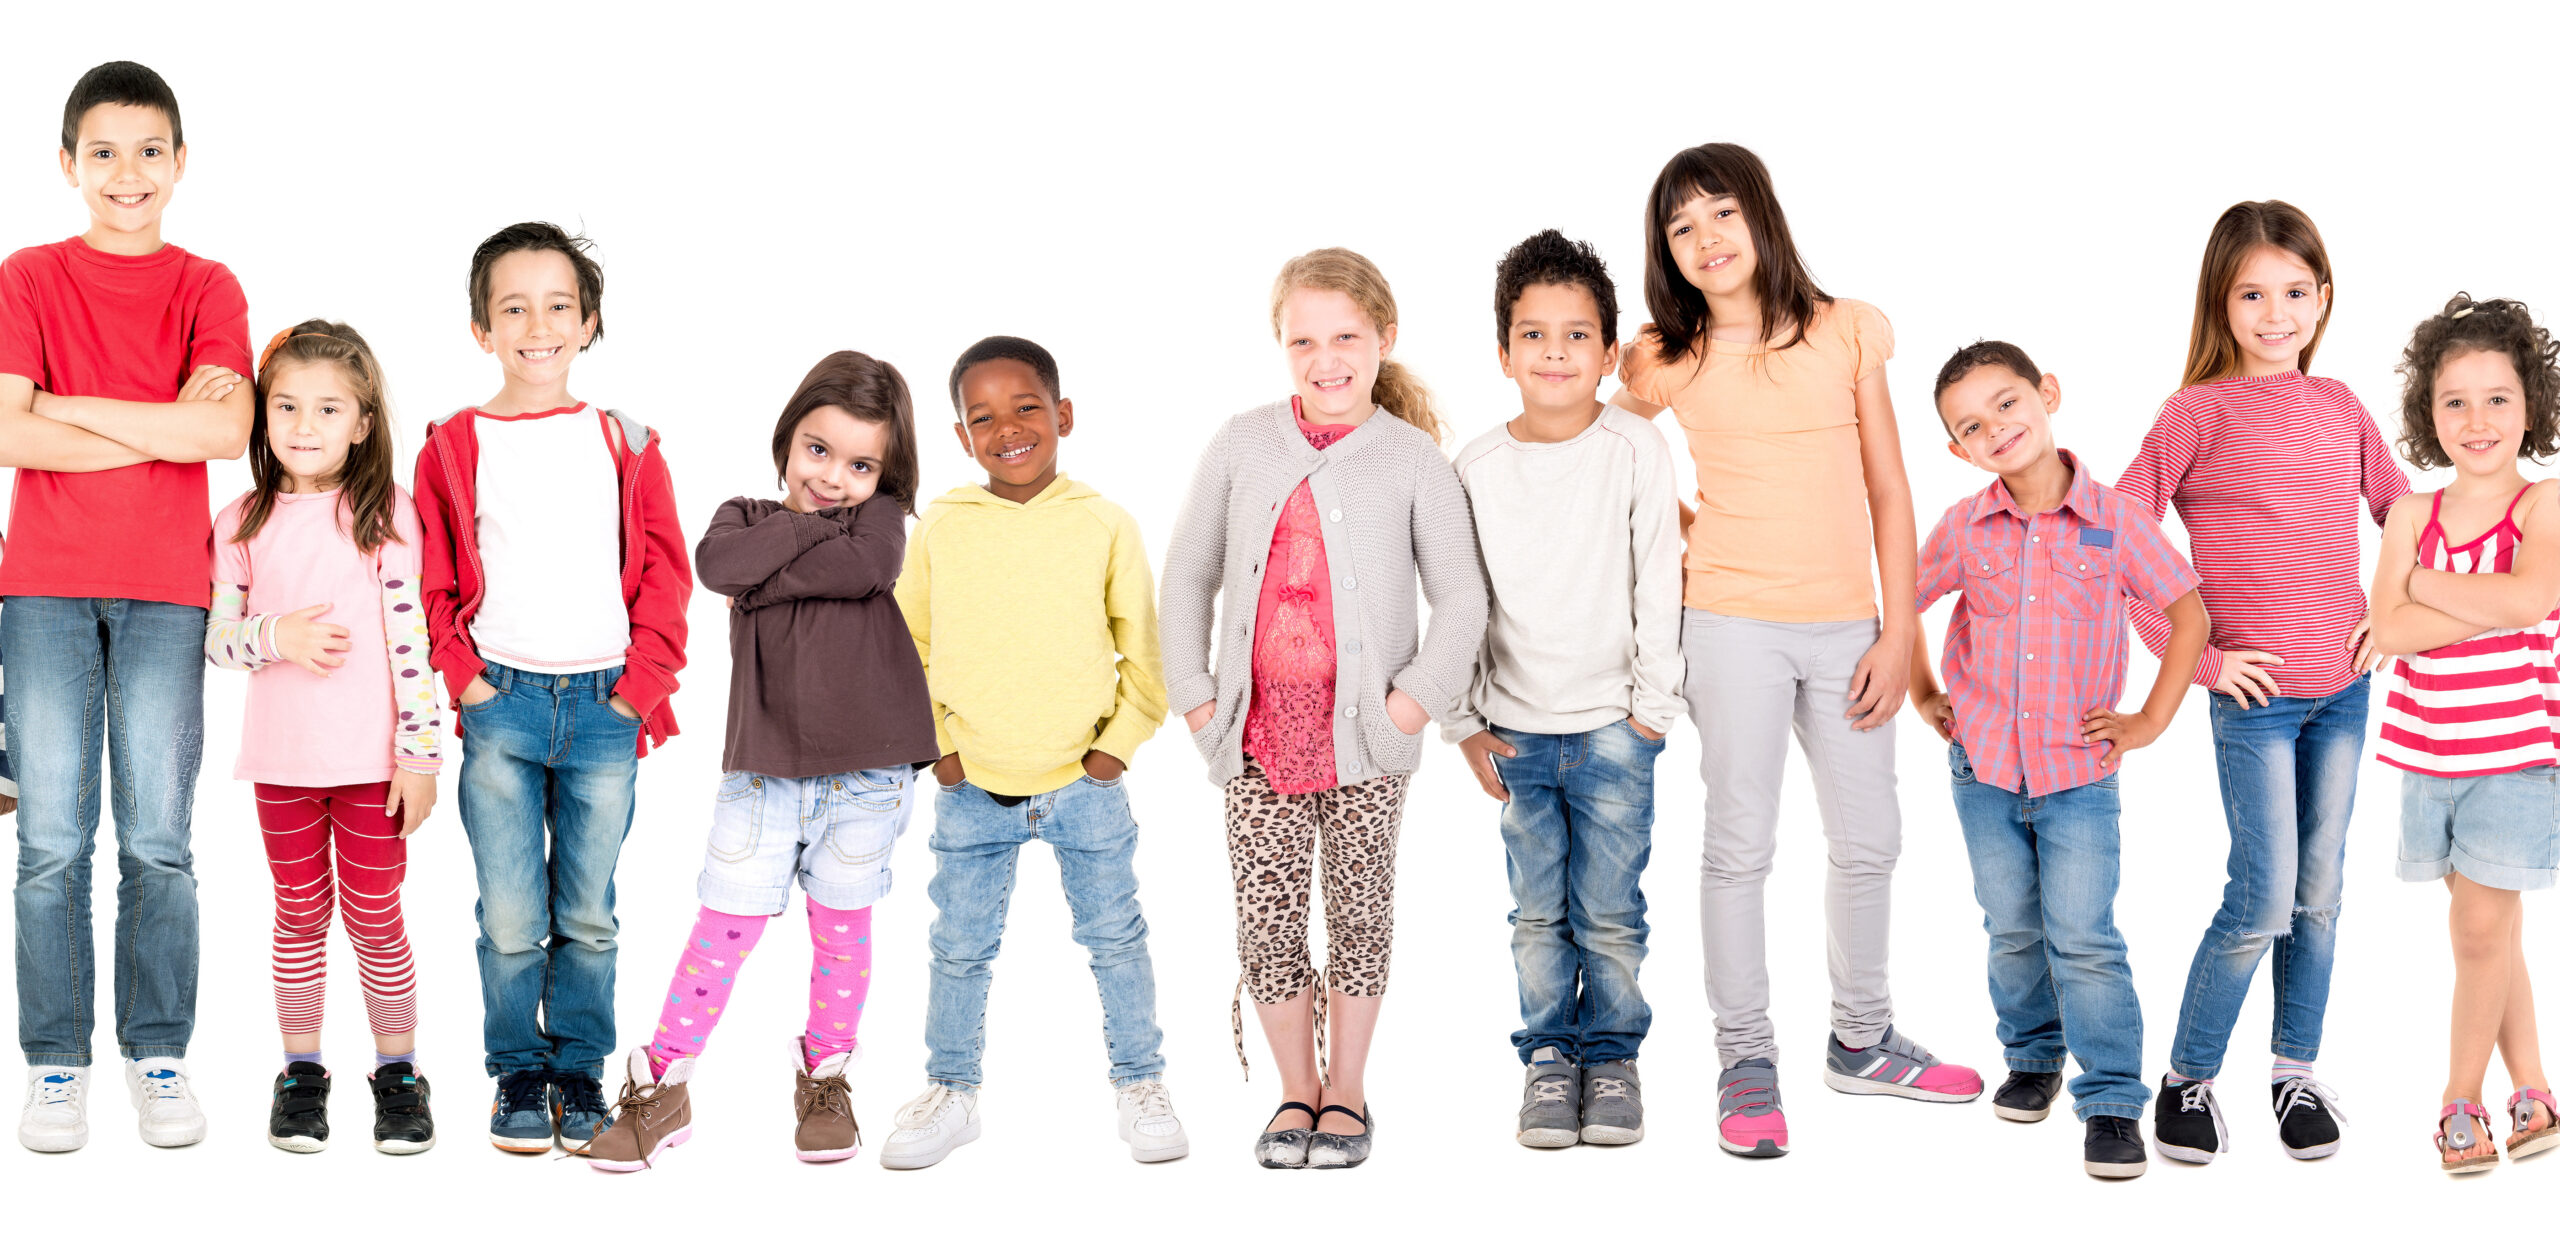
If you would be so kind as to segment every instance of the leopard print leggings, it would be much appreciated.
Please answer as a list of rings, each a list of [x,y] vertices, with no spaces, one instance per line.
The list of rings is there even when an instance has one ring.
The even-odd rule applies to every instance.
[[[1324,1059],[1324,989],[1352,996],[1381,996],[1386,988],[1393,928],[1394,857],[1407,779],[1401,774],[1304,794],[1277,794],[1259,763],[1247,757],[1245,772],[1225,785],[1225,821],[1237,906],[1237,943],[1242,975],[1231,1017],[1240,1064],[1244,1063],[1240,1001],[1247,988],[1257,1004],[1278,1004],[1314,987],[1318,1058]],[[1323,857],[1323,902],[1329,963],[1321,975],[1311,960],[1307,937],[1313,869],[1320,846]]]

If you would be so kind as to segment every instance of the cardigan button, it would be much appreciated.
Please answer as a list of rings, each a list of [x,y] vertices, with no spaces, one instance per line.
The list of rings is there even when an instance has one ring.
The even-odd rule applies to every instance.
[[[1337,522],[1341,521],[1342,517],[1342,511],[1337,508],[1330,511],[1328,515],[1329,520]]]
[[[1361,651],[1361,644],[1356,640],[1346,642],[1345,648],[1348,654],[1353,655],[1358,655]]]
[[[1342,711],[1342,717],[1349,719],[1356,719],[1358,712],[1356,704],[1351,706],[1345,706]]]
[[[1347,590],[1356,588],[1357,584],[1356,577],[1351,575],[1344,575],[1341,581],[1342,587]]]

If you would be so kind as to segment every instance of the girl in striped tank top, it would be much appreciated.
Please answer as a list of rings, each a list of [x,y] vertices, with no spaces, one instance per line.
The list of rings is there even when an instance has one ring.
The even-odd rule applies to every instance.
[[[2405,773],[2398,873],[2406,881],[2443,881],[2451,894],[2450,933],[2455,965],[2450,1062],[2435,1138],[2445,1172],[2468,1173],[2494,1168],[2500,1159],[2480,1097],[2490,1053],[2499,1052],[2516,1090],[2509,1100],[2508,1159],[2560,1146],[2540,1055],[2522,939],[2521,891],[2552,886],[2560,853],[2560,755],[2555,746],[2554,632],[2560,616],[2560,482],[2525,480],[2516,460],[2560,452],[2560,350],[2520,303],[2458,296],[2418,329],[2404,356],[2401,451],[2418,468],[2452,467],[2455,481],[2437,493],[2405,496],[2390,512],[2371,590],[2374,646],[2395,656],[2378,757]]]

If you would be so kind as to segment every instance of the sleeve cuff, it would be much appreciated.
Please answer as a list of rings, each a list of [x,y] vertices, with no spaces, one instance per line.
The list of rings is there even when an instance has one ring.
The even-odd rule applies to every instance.
[[[1456,696],[1445,690],[1418,666],[1409,666],[1393,681],[1393,687],[1404,692],[1418,703],[1434,721],[1444,720],[1452,711],[1456,703]]]
[[[402,754],[395,756],[395,764],[400,771],[412,774],[433,777],[440,773],[440,759],[436,757],[418,757]]]
[[[1454,713],[1442,723],[1444,743],[1458,744],[1478,733],[1488,730],[1490,726],[1473,713]]]
[[[1155,727],[1146,725],[1147,720],[1140,716],[1124,713],[1109,720],[1102,727],[1091,747],[1118,759],[1125,767],[1134,765],[1134,754],[1153,734]]]
[[[938,706],[935,711],[935,729],[938,755],[947,758],[958,751],[957,745],[948,728],[950,709]]]
[[[2211,689],[2218,683],[2224,662],[2224,652],[2208,644],[2202,651],[2193,679],[2195,686]]]
[[[1199,673],[1168,682],[1167,701],[1171,717],[1185,717],[1192,710],[1215,701],[1217,696],[1215,679],[1207,673]]]

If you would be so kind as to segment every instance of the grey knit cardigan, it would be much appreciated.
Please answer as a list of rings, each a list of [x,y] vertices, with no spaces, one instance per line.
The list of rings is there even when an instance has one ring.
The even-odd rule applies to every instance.
[[[1282,508],[1302,480],[1309,484],[1320,525],[1332,587],[1337,667],[1334,734],[1337,783],[1347,785],[1415,770],[1427,731],[1407,736],[1385,714],[1389,689],[1402,689],[1435,718],[1444,716],[1467,687],[1487,623],[1488,599],[1467,496],[1449,461],[1430,437],[1380,408],[1354,432],[1321,451],[1307,443],[1286,400],[1240,413],[1223,425],[1208,445],[1172,534],[1160,581],[1162,654],[1171,711],[1176,719],[1214,698],[1216,713],[1192,736],[1221,786],[1242,773],[1243,714],[1251,693],[1251,656],[1265,566]],[[1416,576],[1431,613],[1417,652]]]

